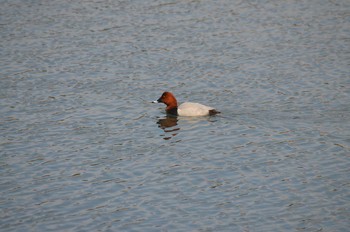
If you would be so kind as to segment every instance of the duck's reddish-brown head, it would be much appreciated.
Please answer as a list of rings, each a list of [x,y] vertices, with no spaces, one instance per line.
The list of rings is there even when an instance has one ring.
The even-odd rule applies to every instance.
[[[167,109],[170,108],[168,109],[172,108],[177,107],[177,101],[173,94],[170,92],[164,92],[161,97],[156,101],[159,103],[163,103],[167,105]]]

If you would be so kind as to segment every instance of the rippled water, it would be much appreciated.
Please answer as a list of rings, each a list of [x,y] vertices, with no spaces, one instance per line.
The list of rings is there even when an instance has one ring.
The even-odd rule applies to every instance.
[[[1,231],[347,231],[350,226],[350,2],[345,0],[323,1],[232,1],[228,0],[212,1],[161,0],[147,1],[31,1],[1,1],[0,114],[0,177]],[[150,104],[165,90],[172,90],[180,102],[197,101],[217,108],[223,114],[213,117],[189,118],[166,118],[163,105]]]

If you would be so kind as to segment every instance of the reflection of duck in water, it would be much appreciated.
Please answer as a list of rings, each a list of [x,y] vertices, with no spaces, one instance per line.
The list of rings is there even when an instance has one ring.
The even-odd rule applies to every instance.
[[[168,117],[167,115],[167,117],[159,119],[157,123],[158,124],[160,125],[158,126],[164,130],[167,128],[176,126],[178,121],[177,117]],[[179,129],[178,127],[177,131]]]
[[[175,127],[176,126],[178,121],[177,117],[175,117],[167,116],[167,117],[159,119],[157,123],[160,128],[164,130],[164,132],[169,133],[177,131],[181,130],[180,129],[179,127]],[[172,133],[170,137],[165,137],[162,139],[168,140],[172,138],[172,137],[177,135],[177,133]],[[173,128],[174,126],[175,128]]]
[[[220,113],[220,112],[211,107],[203,105],[198,103],[186,102],[178,106],[177,101],[173,94],[169,92],[164,92],[160,98],[156,101],[153,102],[156,103],[163,103],[167,105],[166,109],[166,113],[169,115],[180,116],[203,116],[214,115]]]

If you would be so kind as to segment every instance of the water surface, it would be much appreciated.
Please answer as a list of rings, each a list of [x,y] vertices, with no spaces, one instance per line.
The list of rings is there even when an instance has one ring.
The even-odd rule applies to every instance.
[[[13,0],[1,2],[0,111],[0,207],[1,231],[347,231],[350,225],[350,71],[350,5],[348,1],[208,1],[157,0],[153,1],[50,1],[46,2]],[[216,107],[223,114],[213,117],[187,118],[169,118],[164,113],[164,105],[150,104],[166,90],[172,90],[179,102],[193,101]]]

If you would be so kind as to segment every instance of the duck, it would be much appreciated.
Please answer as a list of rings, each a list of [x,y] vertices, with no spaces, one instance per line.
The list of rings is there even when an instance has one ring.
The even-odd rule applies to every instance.
[[[174,95],[170,92],[164,92],[158,100],[152,102],[155,103],[164,103],[167,107],[166,106],[166,111],[167,115],[180,116],[209,116],[218,114],[220,112],[213,108],[199,103],[189,102],[182,103],[179,107],[176,99]]]

